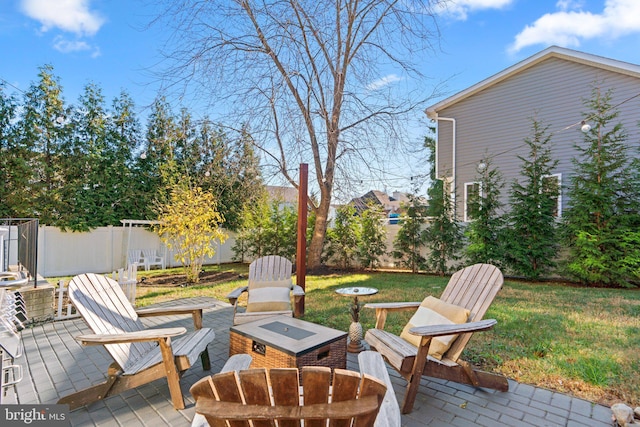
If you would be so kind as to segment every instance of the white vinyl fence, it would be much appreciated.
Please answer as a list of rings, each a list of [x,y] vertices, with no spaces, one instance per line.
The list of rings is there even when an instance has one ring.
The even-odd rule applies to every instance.
[[[88,272],[108,274],[121,268],[126,268],[126,254],[129,249],[157,249],[165,254],[167,267],[177,267],[181,265],[174,259],[173,255],[161,242],[158,235],[152,232],[146,227],[100,227],[89,232],[63,232],[58,227],[40,226],[38,234],[38,274],[44,277],[70,276]],[[205,260],[205,264],[216,264],[232,262],[233,253],[232,248],[235,242],[234,234],[228,231],[229,237],[222,246],[218,241],[215,256]]]
[[[100,227],[89,232],[63,232],[58,227],[40,226],[38,233],[38,274],[43,277],[71,276],[87,272],[109,274],[127,266],[126,259],[127,251],[135,249],[155,249],[164,253],[167,267],[180,267],[173,255],[161,242],[159,236],[143,226],[131,227],[112,226]],[[229,237],[223,245],[216,241],[216,252],[214,257],[205,260],[205,266],[233,262],[233,247],[235,243],[235,233],[226,231]],[[393,242],[401,225],[387,224],[387,251],[379,259],[381,267],[394,267],[396,261],[392,258]],[[16,263],[16,244],[12,243],[10,254],[10,266]]]

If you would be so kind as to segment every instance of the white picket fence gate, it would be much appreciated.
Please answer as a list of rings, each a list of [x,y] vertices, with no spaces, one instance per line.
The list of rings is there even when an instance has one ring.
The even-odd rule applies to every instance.
[[[77,311],[68,297],[68,289],[64,280],[60,280],[58,283],[57,294],[57,308],[55,318],[55,320],[62,320],[80,317],[80,315]]]

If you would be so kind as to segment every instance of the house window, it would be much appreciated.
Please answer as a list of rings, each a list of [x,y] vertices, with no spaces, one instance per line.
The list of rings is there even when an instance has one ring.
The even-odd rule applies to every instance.
[[[472,220],[474,216],[471,210],[470,205],[470,201],[477,198],[482,196],[481,191],[481,187],[479,182],[469,182],[464,184],[464,221],[467,222]]]
[[[542,191],[547,194],[554,201],[553,208],[553,216],[560,219],[562,212],[562,207],[561,174],[551,174],[553,175],[542,176]]]

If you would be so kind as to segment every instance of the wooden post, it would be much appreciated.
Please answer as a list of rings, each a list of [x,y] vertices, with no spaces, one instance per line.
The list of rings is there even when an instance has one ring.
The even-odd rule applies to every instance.
[[[296,284],[305,290],[306,274],[306,236],[307,222],[308,200],[308,164],[300,163],[300,169],[298,195],[298,212],[297,243],[296,266]],[[305,297],[303,296],[296,305],[295,310],[297,316],[304,316],[304,309]]]

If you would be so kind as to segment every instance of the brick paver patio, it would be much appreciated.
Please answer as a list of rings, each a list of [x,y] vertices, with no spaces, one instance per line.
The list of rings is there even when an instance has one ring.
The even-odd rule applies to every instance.
[[[611,427],[611,413],[610,408],[563,394],[510,381],[510,391],[504,393],[478,389],[450,382],[423,378],[413,412],[402,417],[403,426],[567,426]],[[107,352],[100,346],[82,347],[72,337],[90,332],[82,319],[45,323],[22,331],[25,353],[18,361],[24,368],[24,379],[17,385],[17,397],[10,389],[2,403],[48,404],[56,402],[60,397],[104,380],[107,366],[112,362]],[[166,380],[162,379],[84,407],[70,413],[71,424],[75,426],[189,426],[194,415],[194,402],[188,391],[191,385],[205,375],[199,362],[182,376],[181,384],[187,409],[178,411],[172,407]],[[204,312],[204,325],[215,329],[216,339],[209,346],[213,373],[220,370],[228,355],[229,331],[232,319],[232,310],[229,305],[209,298],[198,298],[211,302],[213,308]],[[191,316],[165,316],[156,318],[142,318],[145,325],[166,327],[183,326],[192,329]],[[400,402],[407,382],[390,368],[389,372]],[[348,353],[348,369],[357,370],[357,356]]]

